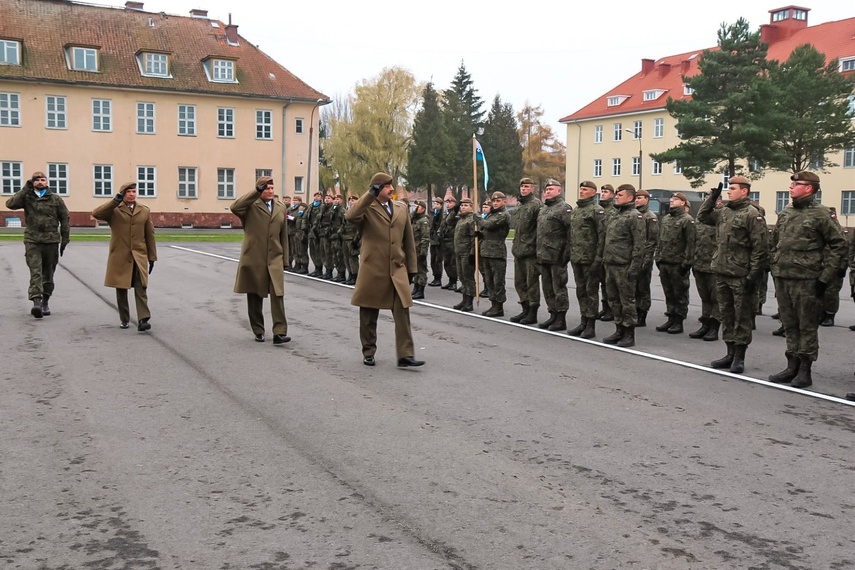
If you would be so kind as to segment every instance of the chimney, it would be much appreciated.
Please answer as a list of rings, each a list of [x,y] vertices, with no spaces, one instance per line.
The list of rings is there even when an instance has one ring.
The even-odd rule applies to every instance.
[[[227,42],[231,45],[239,45],[239,39],[237,31],[238,29],[238,25],[232,24],[231,15],[230,13],[228,23],[225,27],[225,34]]]
[[[135,10],[142,11],[144,6],[143,2],[133,1],[134,0],[129,0],[125,2],[125,10]]]
[[[669,74],[671,70],[671,64],[665,63],[661,63],[659,66],[659,77],[662,78]]]
[[[690,70],[691,66],[691,60],[686,59],[681,61],[681,75],[685,75]]]
[[[208,14],[207,10],[199,9],[191,9],[190,11],[191,17],[198,18],[207,18]]]
[[[641,70],[643,75],[645,75],[653,71],[655,63],[653,59],[648,59],[644,58],[641,60],[642,66]]]

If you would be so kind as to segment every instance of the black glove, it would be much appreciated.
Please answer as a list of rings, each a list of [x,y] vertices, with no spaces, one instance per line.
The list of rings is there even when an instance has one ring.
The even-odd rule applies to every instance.
[[[469,264],[474,266],[475,262],[475,256],[474,254],[470,254],[468,258],[468,260]]]
[[[683,276],[687,276],[689,273],[692,267],[690,264],[685,264],[681,266],[680,273]]]
[[[715,201],[721,196],[723,188],[723,184],[721,181],[716,188],[711,188],[710,193],[711,198],[712,196],[713,201]]]
[[[34,189],[34,186],[32,180],[27,180],[26,184],[24,185],[29,189]]]
[[[150,260],[149,262],[148,269],[148,273],[150,274],[152,273],[155,262],[155,261]]]
[[[842,279],[844,278],[846,274],[847,268],[843,267],[845,268],[842,268],[838,269],[837,276],[838,278]]]
[[[749,277],[745,277],[744,280],[744,288],[747,294],[752,294],[757,288],[756,282]]]
[[[415,273],[408,273],[408,280],[410,284],[412,284],[417,274]]]
[[[815,296],[818,298],[823,298],[826,290],[828,286],[827,283],[817,279],[815,282]]]
[[[377,198],[382,188],[380,185],[375,185],[371,186],[369,190],[370,194],[376,198]]]
[[[60,257],[62,257],[66,248],[68,244],[68,242],[62,242],[59,249]]]
[[[483,232],[479,231],[481,230],[477,230],[475,231],[474,232],[474,236],[478,238],[479,239],[483,239]]]
[[[116,202],[120,204],[123,202],[124,196],[124,192],[120,192],[115,195],[113,199]]]
[[[256,191],[260,193],[264,191],[266,189],[267,185],[268,184],[263,184],[265,185],[260,185],[256,186]]]

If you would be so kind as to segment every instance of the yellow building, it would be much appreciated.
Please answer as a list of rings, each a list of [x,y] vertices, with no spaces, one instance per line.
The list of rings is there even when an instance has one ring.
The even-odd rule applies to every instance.
[[[580,181],[591,179],[599,185],[629,183],[647,189],[690,190],[689,180],[683,177],[677,164],[661,164],[650,157],[679,144],[675,120],[664,110],[668,98],[680,99],[692,97],[681,77],[699,73],[698,61],[703,49],[698,50],[654,60],[642,58],[639,72],[581,109],[561,120],[567,127],[567,148],[566,171],[568,195],[576,195]],[[841,73],[855,73],[855,18],[808,26],[808,8],[790,6],[770,11],[770,23],[761,27],[761,39],[769,44],[768,59],[784,61],[797,46],[810,43],[829,59],[839,58]],[[855,226],[855,146],[828,158],[839,166],[825,171],[817,164],[815,169],[822,179],[821,203],[836,208],[844,225]],[[769,224],[776,222],[777,214],[789,201],[789,173],[766,171],[762,177],[752,183],[752,197],[765,208]],[[701,191],[723,180],[723,174],[710,173]],[[855,109],[855,96],[849,99]]]
[[[142,2],[126,2],[124,8],[102,7],[61,0],[18,0],[0,3],[0,194],[7,197],[18,190],[35,170],[46,172],[52,188],[62,196],[72,214],[72,226],[96,225],[88,213],[116,193],[122,184],[136,180],[139,198],[151,208],[156,226],[218,227],[238,221],[228,212],[230,202],[253,187],[258,175],[271,175],[282,195],[305,195],[309,189],[318,187],[318,142],[312,126],[318,122],[318,106],[330,102],[326,96],[307,85],[238,34],[238,26],[208,18],[205,10],[194,10],[186,17],[144,11]],[[21,213],[0,209],[0,225]]]

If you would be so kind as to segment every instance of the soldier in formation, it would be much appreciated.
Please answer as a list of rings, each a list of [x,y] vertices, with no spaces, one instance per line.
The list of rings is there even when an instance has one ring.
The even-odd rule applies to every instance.
[[[567,331],[569,335],[589,339],[594,337],[596,333],[595,325],[599,302],[600,275],[603,270],[602,259],[605,236],[605,211],[596,201],[597,189],[595,182],[583,181],[580,185],[577,206],[570,214],[571,234],[570,259],[576,286],[576,294],[582,320],[578,326]]]
[[[835,316],[839,309],[839,295],[843,285],[848,265],[848,260],[845,255],[837,271],[828,286],[823,297],[822,318],[820,325],[826,327],[834,326],[835,322]],[[828,207],[829,213],[831,218],[841,230],[846,239],[848,235],[848,230],[842,229],[834,207]]]
[[[342,247],[344,264],[347,275],[344,285],[355,285],[359,270],[360,234],[357,224],[347,219],[346,214],[342,230]],[[354,206],[358,199],[355,195],[348,196],[348,210]]]
[[[534,194],[534,181],[530,178],[521,178],[519,185],[518,205],[513,215],[511,222],[515,232],[512,244],[512,254],[514,258],[514,286],[521,304],[521,312],[511,317],[510,321],[522,324],[533,324],[537,322],[537,315],[541,299],[536,247],[537,235],[537,221],[539,212],[542,206],[540,201]]]
[[[333,197],[328,194],[323,197],[323,203],[321,208],[318,231],[321,253],[322,272],[320,276],[321,279],[329,280],[333,280],[333,249],[332,245],[333,237],[333,219],[334,215],[333,202]]]
[[[717,341],[720,325],[720,312],[717,300],[715,287],[716,283],[715,274],[712,268],[712,259],[717,247],[716,234],[716,227],[700,223],[695,224],[696,232],[695,248],[693,262],[693,270],[696,288],[701,304],[700,328],[687,336],[694,339],[702,339],[706,341]],[[716,204],[717,209],[722,206],[720,200]]]
[[[670,197],[668,214],[661,220],[660,239],[656,254],[656,261],[665,298],[667,322],[655,327],[657,331],[672,334],[683,334],[683,323],[688,314],[690,280],[689,275],[693,264],[696,236],[695,221],[686,211],[687,199],[684,193],[676,192]]]
[[[295,241],[294,248],[295,255],[294,268],[295,273],[303,275],[308,274],[309,261],[308,248],[308,218],[307,214],[308,204],[299,201],[293,215],[295,219],[295,226],[294,237]]]
[[[446,210],[443,216],[438,232],[438,237],[440,241],[444,268],[449,281],[446,285],[441,286],[442,289],[452,290],[456,290],[458,277],[457,266],[457,258],[455,250],[455,230],[458,219],[457,215],[459,210],[457,200],[454,196],[449,195],[444,201]]]
[[[454,309],[469,312],[473,311],[473,303],[475,295],[475,223],[472,200],[468,198],[463,198],[453,212],[454,218],[454,236],[453,243],[456,265],[455,274],[460,278],[462,298],[460,303],[453,306]]]
[[[504,316],[503,305],[507,301],[506,294],[505,277],[507,270],[507,252],[505,241],[510,231],[510,217],[506,210],[506,196],[501,192],[494,192],[491,196],[491,205],[490,210],[484,218],[479,222],[480,262],[483,268],[484,282],[485,289],[491,302],[491,307],[481,313],[485,316],[492,317]]]
[[[431,271],[433,275],[433,280],[427,285],[433,287],[442,286],[443,262],[443,258],[440,240],[439,239],[439,230],[442,219],[443,209],[443,200],[438,196],[434,196],[432,203],[432,207],[430,218],[430,249],[429,247]]]
[[[549,178],[543,191],[544,203],[538,214],[537,227],[536,252],[544,299],[550,316],[547,320],[539,324],[540,328],[552,331],[566,330],[566,314],[569,308],[569,299],[567,289],[568,274],[567,265],[570,259],[571,235],[571,217],[572,207],[567,204],[561,196],[561,186],[559,182]]]
[[[600,187],[600,194],[599,203],[605,212],[606,225],[616,215],[617,211],[615,207],[615,192],[614,187],[610,184],[606,184]],[[608,297],[606,293],[605,276],[605,269],[601,273],[600,281],[602,309],[596,317],[604,322],[610,322],[614,320],[614,316],[610,307]]]
[[[412,299],[417,300],[424,299],[425,286],[427,285],[427,262],[430,243],[430,222],[426,215],[426,205],[424,201],[417,201],[411,220],[413,231],[417,260],[417,273],[413,281]]]
[[[645,227],[644,232],[645,245],[644,250],[644,258],[638,275],[636,297],[637,327],[646,327],[646,320],[651,304],[651,294],[650,290],[655,254],[659,240],[659,218],[655,213],[649,210],[649,191],[641,189],[636,192],[636,208],[642,215]]]

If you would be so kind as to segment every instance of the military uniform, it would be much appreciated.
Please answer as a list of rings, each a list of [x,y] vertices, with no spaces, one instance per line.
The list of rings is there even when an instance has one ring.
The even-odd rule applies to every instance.
[[[330,245],[332,261],[332,266],[336,271],[336,276],[332,281],[342,283],[346,280],[346,271],[343,252],[342,238],[344,223],[344,208],[339,204],[333,204],[331,217],[330,234]]]
[[[430,244],[430,222],[425,213],[414,213],[412,216],[412,222],[416,251],[418,262],[418,270],[413,282],[417,293],[422,294],[418,297],[414,293],[414,298],[424,298],[423,296],[424,288],[427,283],[427,263]]]
[[[571,233],[571,218],[572,208],[559,196],[545,201],[538,213],[537,226],[536,253],[544,299],[551,317],[538,326],[552,330],[566,330],[566,313],[569,308],[569,299],[567,289],[568,274],[567,265],[570,259]]]
[[[347,274],[347,278],[345,284],[354,286],[359,272],[359,256],[361,244],[359,228],[357,224],[347,219],[345,214],[345,218],[342,230],[342,246],[344,263]]]
[[[295,203],[288,207],[287,208],[287,219],[289,242],[289,269],[298,269],[297,263],[296,244],[296,217],[299,203]]]
[[[313,264],[314,269],[310,276],[318,277],[323,274],[323,259],[319,229],[322,210],[323,202],[319,200],[314,200],[308,207],[305,215],[307,219],[307,228],[308,252]]]
[[[834,322],[835,316],[839,309],[839,295],[842,288],[845,277],[848,264],[847,256],[845,255],[837,272],[831,282],[829,282],[823,298],[822,316],[821,326],[833,326]],[[829,207],[829,212],[833,221],[841,228],[844,238],[848,238],[848,230],[843,229],[835,212]]]
[[[633,346],[634,342],[634,331],[637,321],[636,299],[637,279],[644,258],[645,238],[645,224],[643,216],[635,207],[634,201],[618,207],[616,215],[607,222],[603,252],[603,259],[606,275],[606,288],[609,304],[613,314],[616,327],[616,333],[607,338],[621,345]]]
[[[298,209],[294,215],[295,219],[294,246],[295,257],[294,266],[295,272],[299,274],[307,274],[309,262],[308,247],[308,223],[307,208],[300,210]]]
[[[505,242],[510,230],[510,217],[505,207],[492,208],[489,214],[479,222],[481,237],[479,245],[480,261],[484,271],[485,287],[488,292],[492,307],[482,313],[486,316],[496,317],[504,315],[502,305],[507,301],[505,281],[507,269],[507,250]]]
[[[614,321],[613,311],[609,305],[609,301],[606,289],[606,278],[605,267],[600,273],[600,284],[602,305],[602,309],[598,314],[598,318],[606,322]],[[610,220],[617,216],[618,210],[614,204],[614,198],[610,199],[599,199],[599,205],[604,209],[605,215],[605,225],[607,226]]]
[[[455,229],[458,222],[457,210],[454,208],[447,210],[443,216],[438,232],[438,238],[440,241],[443,258],[443,263],[446,275],[448,275],[449,281],[446,285],[442,286],[443,289],[454,289],[458,279],[457,260],[455,249]]]
[[[541,299],[536,247],[538,214],[542,206],[542,202],[532,194],[518,197],[518,205],[512,216],[511,224],[515,231],[512,247],[512,254],[514,258],[514,286],[523,309],[521,313],[512,317],[511,321],[523,324],[534,324],[537,320],[537,314]]]
[[[636,208],[642,215],[644,223],[644,258],[639,271],[636,292],[636,300],[637,322],[638,326],[646,326],[646,318],[651,306],[651,290],[652,270],[654,263],[654,257],[660,237],[659,219],[657,215],[649,210],[649,205],[645,204]]]
[[[431,271],[433,275],[433,280],[427,285],[432,286],[441,286],[441,281],[443,270],[443,256],[441,244],[439,237],[439,230],[442,219],[443,212],[441,203],[439,203],[439,208],[433,208],[430,220],[430,242],[429,246],[430,262]]]
[[[572,267],[582,322],[579,327],[568,332],[573,336],[579,335],[585,338],[593,338],[595,334],[595,322],[598,310],[599,298],[600,277],[603,271],[602,259],[605,236],[605,228],[606,212],[597,202],[596,195],[589,198],[577,200],[577,208],[570,213],[571,231],[570,262]]]
[[[667,322],[657,327],[657,331],[678,334],[683,332],[683,323],[688,313],[690,282],[689,274],[694,260],[694,252],[696,236],[695,222],[682,205],[670,207],[668,214],[661,220],[659,244],[656,253],[656,261],[665,298]]]
[[[318,227],[318,233],[320,241],[321,256],[321,260],[324,272],[320,277],[323,279],[332,280],[333,276],[333,250],[332,246],[333,234],[333,221],[334,211],[332,203],[324,203],[321,208],[320,219]]]
[[[462,302],[453,307],[459,310],[473,311],[472,303],[475,295],[475,219],[472,213],[467,212],[466,214],[459,213],[454,215],[454,236],[453,245],[456,263],[455,274],[461,280],[461,292],[463,296]]]
[[[707,341],[717,340],[720,323],[720,313],[715,290],[715,274],[711,268],[712,258],[717,246],[715,227],[700,223],[695,225],[696,229],[696,237],[693,264],[693,270],[696,288],[701,304],[701,327],[696,331],[688,334],[690,338],[702,338]]]

